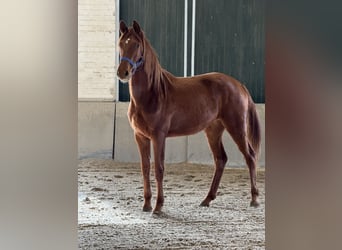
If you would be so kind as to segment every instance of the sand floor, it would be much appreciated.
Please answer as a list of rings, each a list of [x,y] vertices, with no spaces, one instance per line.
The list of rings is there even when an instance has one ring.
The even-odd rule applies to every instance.
[[[226,168],[223,175],[216,200],[212,201],[210,207],[200,207],[199,205],[206,195],[209,189],[213,172],[213,166],[186,164],[165,164],[164,189],[165,201],[162,215],[158,216],[142,211],[143,199],[143,187],[139,164],[116,163],[111,160],[88,159],[79,161],[78,178],[78,237],[80,249],[254,249],[265,249],[265,188],[264,183],[265,173],[264,169],[258,169],[258,186],[260,194],[259,199],[261,205],[257,208],[249,207],[250,197],[250,182],[247,168]],[[156,190],[152,166],[151,179],[153,197],[151,202],[154,206]]]

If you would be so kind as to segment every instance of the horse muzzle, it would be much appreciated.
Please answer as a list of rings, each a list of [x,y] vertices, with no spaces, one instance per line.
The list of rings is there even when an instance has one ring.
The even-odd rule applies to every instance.
[[[132,73],[132,68],[130,68],[129,64],[123,63],[122,62],[119,66],[117,71],[117,75],[121,82],[127,83],[129,81],[133,74]]]
[[[117,74],[121,81],[126,82],[130,81],[129,80],[136,71],[143,63],[143,57],[141,56],[138,61],[134,61],[127,57],[122,57],[120,58],[120,62],[121,62],[118,68]],[[126,65],[126,68],[122,68],[125,67],[122,65]],[[128,69],[129,66],[131,66],[129,70]]]

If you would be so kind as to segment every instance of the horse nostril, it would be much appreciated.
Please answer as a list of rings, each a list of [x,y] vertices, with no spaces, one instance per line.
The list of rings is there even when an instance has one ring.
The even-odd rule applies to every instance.
[[[129,74],[127,70],[125,73],[125,76],[129,76],[127,75]]]

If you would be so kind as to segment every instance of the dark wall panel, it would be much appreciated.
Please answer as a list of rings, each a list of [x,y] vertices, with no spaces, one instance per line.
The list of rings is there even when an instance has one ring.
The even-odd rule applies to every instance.
[[[196,21],[195,36],[196,40],[195,49],[195,74],[199,74],[214,71],[223,72],[236,78],[247,86],[255,102],[265,103],[264,86],[264,57],[265,31],[264,27],[265,9],[265,0],[196,0]],[[184,1],[180,0],[120,0],[120,19],[125,20],[127,24],[131,25],[134,19],[140,23],[146,35],[159,56],[161,65],[176,76],[183,76],[184,30]],[[190,67],[192,0],[189,0],[188,37],[188,75],[190,72]],[[119,101],[129,101],[128,85],[119,83]]]
[[[203,0],[196,0],[196,24],[195,31],[196,35],[195,54],[195,74],[204,73],[214,71],[223,72],[236,78],[246,85],[252,95],[255,102],[265,102],[264,89],[264,46],[265,42],[264,31],[265,1],[261,0],[217,0],[213,1]]]
[[[163,68],[167,69],[168,71],[177,76],[183,76],[184,33],[184,1],[174,0],[120,0],[120,19],[123,19],[130,27],[133,20],[137,20],[159,56],[159,60]],[[118,98],[122,101],[128,100],[129,97],[127,85],[120,84],[119,93],[121,97]]]

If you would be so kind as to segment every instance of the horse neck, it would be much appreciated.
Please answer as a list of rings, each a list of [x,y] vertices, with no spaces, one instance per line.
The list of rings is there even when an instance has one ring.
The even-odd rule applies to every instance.
[[[142,69],[137,71],[132,78],[130,82],[130,91],[131,97],[134,102],[143,104],[148,102],[149,104],[162,101],[167,98],[167,91],[170,84],[169,77],[166,72],[161,66],[156,55],[148,41],[145,41],[145,48],[144,61]]]

